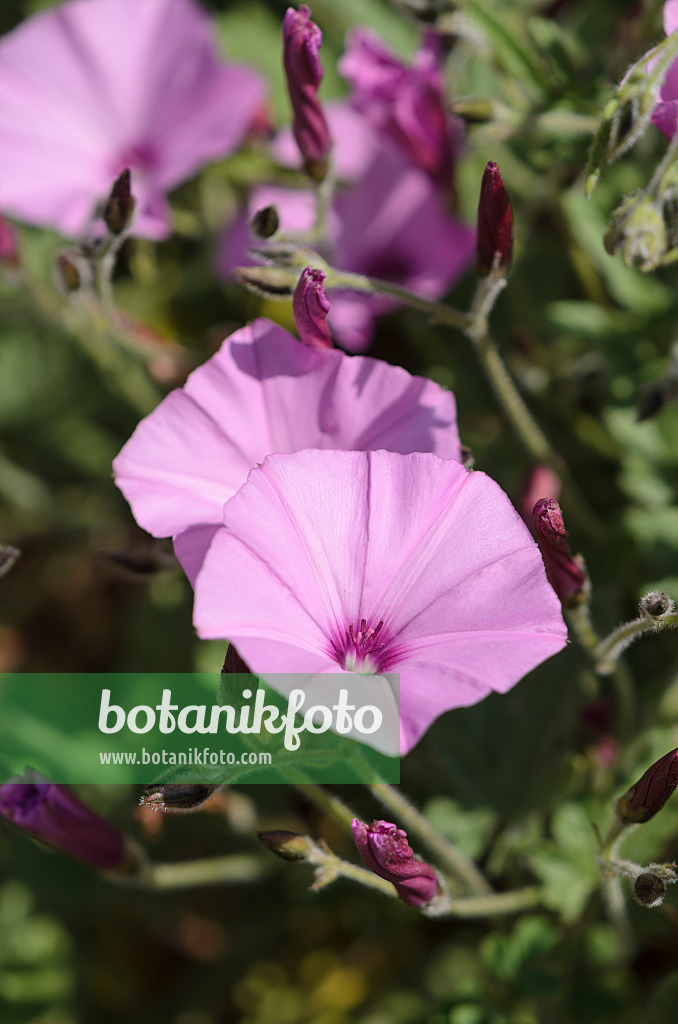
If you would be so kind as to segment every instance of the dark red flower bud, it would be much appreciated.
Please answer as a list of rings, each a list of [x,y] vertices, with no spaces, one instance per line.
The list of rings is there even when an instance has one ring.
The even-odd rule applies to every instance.
[[[101,869],[113,870],[121,868],[128,858],[128,850],[123,836],[109,823],[80,801],[66,786],[50,783],[37,773],[28,769],[23,779],[14,779],[0,786],[0,814],[19,829],[48,845]]]
[[[308,267],[302,272],[293,297],[293,310],[298,334],[301,341],[311,347],[322,348],[332,348],[333,344],[327,321],[327,316],[331,307],[323,286],[325,276],[322,271]]]
[[[482,179],[478,209],[477,228],[477,272],[481,275],[486,276],[493,272],[504,276],[511,267],[513,243],[513,219],[510,201],[497,164],[490,161],[486,167]]]
[[[627,823],[645,823],[661,810],[678,785],[678,748],[666,754],[652,765],[630,789],[617,800],[615,807],[618,818]]]
[[[18,266],[18,247],[16,233],[12,225],[8,222],[0,215],[0,265],[10,268],[14,268]]]
[[[555,500],[542,498],[534,505],[533,516],[534,529],[544,561],[547,579],[565,607],[575,607],[584,600],[584,589],[587,579],[581,556],[573,556],[567,542],[568,532],[565,528],[560,507]]]
[[[102,217],[109,231],[114,235],[119,235],[128,227],[131,221],[135,206],[135,199],[131,191],[131,177],[129,169],[125,169],[116,180],[102,210]]]
[[[318,96],[318,89],[323,76],[323,71],[319,56],[323,33],[310,19],[310,9],[301,5],[298,10],[288,8],[283,23],[283,57],[290,98],[293,110],[293,133],[309,175],[319,182],[324,178],[327,170],[331,141],[328,127]]]
[[[257,838],[267,849],[284,859],[290,861],[305,860],[313,847],[313,842],[308,837],[286,830],[272,830],[270,831],[257,831]]]
[[[352,830],[357,849],[364,863],[373,873],[393,883],[401,900],[411,906],[421,907],[431,902],[439,890],[435,869],[430,865],[416,858],[407,841],[406,831],[397,828],[395,824],[380,820],[375,821],[369,826],[357,819],[352,820]]]

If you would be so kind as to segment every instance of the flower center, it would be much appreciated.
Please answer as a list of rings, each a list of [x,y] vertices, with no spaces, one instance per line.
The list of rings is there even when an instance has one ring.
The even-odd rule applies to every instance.
[[[383,626],[383,619],[373,628],[367,628],[367,621],[363,618],[358,629],[354,630],[353,625],[349,626],[344,654],[344,668],[348,671],[355,671],[360,673],[371,674],[379,671],[380,653],[387,644],[379,639]]]

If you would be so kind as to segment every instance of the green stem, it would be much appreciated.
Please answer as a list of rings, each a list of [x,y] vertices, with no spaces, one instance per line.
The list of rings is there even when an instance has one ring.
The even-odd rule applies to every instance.
[[[341,826],[351,829],[351,822],[356,815],[341,800],[318,785],[297,783],[296,788]]]
[[[107,878],[119,885],[156,890],[173,890],[220,884],[239,884],[257,881],[269,871],[266,861],[247,855],[227,855],[229,856],[201,859],[175,863],[142,863],[138,874],[122,875],[108,873]]]
[[[437,858],[442,866],[478,896],[492,893],[491,887],[484,876],[471,860],[464,855],[452,842],[445,837],[397,790],[385,783],[378,783],[369,786],[372,793],[394,816],[397,824],[416,834],[419,838]]]
[[[618,732],[622,739],[629,735],[635,718],[635,697],[633,679],[626,665],[617,660],[610,670],[611,681],[614,689]],[[580,644],[590,656],[597,674],[601,674],[597,650],[602,642],[591,622],[588,604],[584,603],[577,608],[564,611],[567,621]]]
[[[329,268],[327,288],[345,288],[360,292],[371,294],[377,293],[387,295],[397,299],[402,302],[429,315],[432,320],[465,330],[469,324],[469,316],[449,306],[428,300],[400,286],[362,275],[339,271],[333,268]]]
[[[541,888],[533,886],[516,890],[479,896],[442,900],[437,906],[435,902],[429,910],[423,910],[426,915],[432,917],[449,917],[463,919],[472,919],[514,914],[542,905],[543,895]]]
[[[628,645],[641,637],[648,634],[661,632],[666,629],[676,628],[678,624],[678,613],[666,614],[661,618],[653,620],[643,616],[623,624],[618,627],[596,646],[592,653],[597,665],[597,671],[601,674],[612,674],[620,656]]]
[[[635,945],[634,937],[631,930],[621,881],[616,868],[618,860],[617,854],[620,844],[633,828],[616,816],[603,842],[599,856],[603,882],[603,893],[609,917],[617,931],[627,958],[633,955]]]

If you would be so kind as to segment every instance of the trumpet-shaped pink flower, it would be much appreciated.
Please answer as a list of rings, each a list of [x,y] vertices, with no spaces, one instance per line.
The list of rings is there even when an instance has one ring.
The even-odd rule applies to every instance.
[[[464,135],[463,122],[447,112],[440,37],[434,32],[427,33],[422,47],[415,56],[411,66],[407,66],[390,51],[376,34],[366,29],[358,28],[348,33],[346,52],[339,62],[340,73],[355,87],[350,102],[382,133],[393,141],[415,164],[426,172],[438,186],[445,188],[451,185],[453,163],[463,143]]]
[[[223,509],[223,526],[217,530],[196,581],[194,621],[201,638],[230,640],[254,673],[400,673],[401,751],[408,752],[442,711],[476,703],[492,691],[505,692],[537,664],[563,648],[567,636],[558,599],[548,583],[539,551],[524,523],[498,485],[482,473],[468,472],[457,462],[422,453],[403,455],[385,451],[313,451],[269,456]]]
[[[263,97],[263,82],[251,69],[219,60],[208,15],[190,0],[71,0],[28,19],[0,41],[0,208],[19,219],[54,228],[70,236],[83,232],[98,202],[106,198],[113,182],[125,167],[130,167],[137,210],[133,233],[159,239],[169,234],[168,191],[194,174],[204,163],[232,152],[241,141]]]
[[[219,352],[190,375],[184,387],[173,391],[138,427],[113,464],[117,483],[130,503],[139,525],[157,537],[175,537],[175,549],[190,579],[194,578],[221,519],[224,504],[245,482],[248,472],[269,454],[310,448],[365,449],[384,448],[401,452],[434,451],[444,458],[461,459],[454,396],[429,380],[412,376],[403,369],[367,357],[350,357],[338,350],[311,348],[263,318],[238,331],[225,341]]]
[[[358,116],[353,111],[351,117],[329,120],[345,126],[347,133],[334,135],[337,161],[343,161],[342,152],[347,143],[346,164],[350,171],[361,172],[353,185],[337,193],[328,221],[330,241],[329,261],[337,268],[402,285],[426,298],[437,299],[462,275],[474,258],[474,231],[447,213],[437,190],[426,174],[416,167],[391,144],[377,143],[363,122],[363,135],[348,130]],[[312,228],[314,217],[313,193],[263,185],[252,192],[248,215],[238,219],[225,235],[218,256],[218,268],[225,277],[237,266],[253,263],[245,251],[253,242],[247,226],[252,214],[269,204],[277,206],[281,230],[287,234],[302,233]],[[397,308],[398,302],[384,297],[334,289],[329,294],[331,308],[328,319],[335,340],[351,351],[363,351],[371,343],[376,317]]]

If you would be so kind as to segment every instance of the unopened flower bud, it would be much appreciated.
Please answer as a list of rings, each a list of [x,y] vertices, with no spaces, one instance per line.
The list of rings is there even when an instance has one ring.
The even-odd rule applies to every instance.
[[[21,556],[21,552],[18,548],[8,545],[0,545],[0,579],[2,579],[13,567]]]
[[[328,126],[318,96],[318,90],[324,73],[318,54],[323,39],[320,29],[310,19],[310,9],[301,5],[297,11],[288,7],[283,24],[283,57],[289,93],[293,111],[293,134],[303,158],[307,172],[315,181],[321,181],[326,175],[331,142]]]
[[[255,236],[262,239],[266,239],[272,237],[278,231],[279,225],[279,217],[277,209],[274,205],[269,205],[256,211],[250,222],[250,229]]]
[[[129,858],[129,850],[123,836],[109,823],[80,801],[67,786],[51,783],[32,770],[28,768],[24,777],[13,779],[0,786],[0,814],[18,829],[48,845],[101,869],[108,870],[121,870]]]
[[[325,274],[321,271],[308,266],[302,273],[294,293],[293,302],[293,310],[298,334],[301,341],[308,346],[318,348],[332,348],[333,344],[327,320],[331,306],[324,289]]]
[[[482,179],[478,209],[477,226],[477,273],[486,276],[493,273],[504,276],[510,268],[512,259],[513,239],[513,219],[510,201],[498,165],[490,161],[486,167]]]
[[[274,830],[270,831],[257,831],[257,838],[265,847],[282,858],[289,861],[306,860],[313,847],[313,843],[310,838],[287,830]]]
[[[643,906],[650,908],[656,908],[662,904],[666,891],[666,886],[660,877],[647,871],[637,876],[634,883],[633,890],[633,894],[636,902]]]
[[[536,537],[543,557],[547,579],[565,607],[574,608],[585,599],[585,589],[587,577],[581,556],[573,556],[567,542],[568,532],[565,528],[559,503],[552,499],[542,498],[536,502],[533,511],[533,521]]]
[[[102,217],[109,231],[114,235],[119,235],[130,225],[136,202],[131,190],[131,177],[129,169],[125,169],[116,180],[102,210]]]
[[[19,262],[17,237],[13,226],[0,215],[0,265],[7,268],[16,268]]]
[[[630,824],[645,823],[661,810],[678,785],[678,749],[674,749],[655,762],[630,789],[617,800],[615,807],[618,817],[624,822]]]
[[[77,292],[83,286],[88,286],[91,282],[91,273],[86,260],[73,251],[63,251],[56,255],[54,263],[54,276],[57,287],[66,294]]]
[[[534,508],[537,501],[542,498],[558,499],[561,488],[561,480],[552,468],[544,464],[538,464],[533,466],[525,480],[523,485],[519,503],[519,509],[524,520],[531,526]]]
[[[657,619],[674,612],[675,608],[673,600],[666,593],[655,591],[650,591],[641,597],[640,606],[641,613],[653,619]]]
[[[357,819],[352,820],[352,830],[357,849],[364,863],[373,873],[393,883],[400,899],[410,906],[421,907],[431,902],[440,890],[435,870],[432,866],[416,858],[407,841],[407,833],[394,824],[381,820],[375,821],[369,826]]]
[[[276,300],[285,299],[292,296],[297,283],[298,273],[291,269],[272,266],[256,267],[238,267],[233,270],[234,277],[250,291],[269,299]]]
[[[216,785],[200,784],[154,784],[146,786],[140,801],[140,805],[167,812],[185,813],[200,810],[204,805],[220,787]]]
[[[635,193],[626,198],[612,214],[608,228],[603,240],[607,252],[612,255],[620,249],[625,266],[631,266],[634,261],[638,261],[642,271],[649,272],[660,265],[668,247],[666,227],[661,204],[657,199],[651,196],[645,196],[639,199]]]
[[[223,666],[221,670],[222,674],[251,674],[250,668],[244,661],[233,644],[229,643]]]

